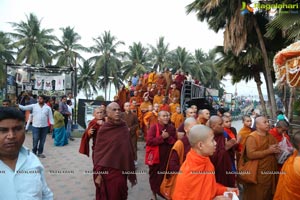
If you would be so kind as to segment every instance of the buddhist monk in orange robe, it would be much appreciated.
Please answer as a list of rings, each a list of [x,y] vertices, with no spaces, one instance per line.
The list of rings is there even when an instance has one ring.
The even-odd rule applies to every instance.
[[[163,74],[164,77],[166,81],[166,91],[165,95],[168,95],[169,93],[168,94],[170,86],[172,82],[172,74],[167,67],[166,69],[165,67],[165,70]]]
[[[171,100],[174,98],[177,98],[179,101],[180,97],[180,92],[177,88],[176,90],[176,85],[174,82],[171,86],[171,90],[170,88],[169,93],[168,95],[170,101]]]
[[[159,106],[158,104],[154,104],[152,108],[152,106],[151,104],[148,108],[148,112],[144,115],[143,122],[144,120],[144,124],[146,127],[146,131],[148,131],[150,127],[158,122],[158,118]]]
[[[300,199],[300,155],[299,151],[300,145],[300,132],[296,132],[294,136],[294,146],[295,150],[293,154],[286,160],[282,168],[281,173],[279,176],[279,179],[275,194],[273,200],[296,200]]]
[[[176,107],[176,112],[171,115],[171,121],[174,125],[176,129],[176,131],[183,122],[184,122],[184,118],[183,114],[182,114],[179,106]]]
[[[274,195],[277,181],[277,174],[272,172],[277,172],[277,165],[276,154],[280,153],[280,149],[275,138],[271,135],[268,132],[270,128],[269,122],[267,118],[262,116],[255,119],[256,126],[256,130],[247,137],[245,145],[247,158],[250,159],[259,159],[257,174],[257,184],[244,184],[243,200],[257,200],[261,199],[266,200],[272,200]],[[251,135],[256,133],[259,139],[257,144],[255,137]]]
[[[122,85],[118,93],[119,101],[120,106],[122,111],[124,111],[124,103],[128,101],[129,101],[129,90],[124,87],[126,86]]]
[[[161,72],[160,74],[159,72],[158,77],[155,83],[156,83],[158,90],[162,90],[166,89],[167,83],[165,79],[165,78]]]
[[[136,105],[140,106],[140,104],[141,104],[143,99],[139,96],[138,95],[138,91],[134,91],[134,96],[131,97],[129,101],[131,105],[132,103],[132,101],[136,101]]]
[[[176,98],[174,98],[170,101],[173,101],[168,105],[170,106],[170,110],[171,114],[175,113],[176,111],[176,107],[178,107],[179,106],[180,108],[180,104],[178,103],[178,99]]]
[[[162,95],[161,90],[158,90],[156,95],[154,96],[153,103],[154,105],[156,103],[160,105],[163,103],[163,99],[164,97],[165,96],[161,95],[161,93]]]
[[[185,199],[192,200],[211,200],[219,196],[223,196],[224,192],[229,191],[234,191],[238,193],[238,188],[229,188],[217,183],[214,175],[215,171],[214,165],[210,162],[209,156],[212,156],[216,149],[216,143],[214,140],[214,135],[213,131],[209,127],[202,125],[196,125],[191,128],[188,138],[191,146],[191,149],[187,155],[186,159],[180,168],[180,172],[177,176],[175,188],[172,198],[174,200],[181,200]],[[226,198],[229,200],[230,198]],[[226,199],[225,197],[222,198]]]
[[[243,126],[238,133],[237,137],[237,141],[239,145],[238,150],[240,153],[245,143],[247,136],[252,132],[251,125],[252,121],[250,116],[246,115],[245,114],[242,118]]]
[[[145,115],[147,111],[148,113],[148,109],[151,104],[152,106],[151,102],[150,102],[148,97],[145,97],[143,102],[141,103],[140,108],[138,111],[138,120],[139,118],[140,127],[143,131],[146,130],[147,130],[143,122],[144,115]],[[146,141],[147,135],[146,137],[147,133],[148,132],[144,132],[144,138]]]
[[[198,116],[197,118],[198,124],[206,125],[208,120],[210,119],[210,111],[207,109],[203,109],[198,111]]]

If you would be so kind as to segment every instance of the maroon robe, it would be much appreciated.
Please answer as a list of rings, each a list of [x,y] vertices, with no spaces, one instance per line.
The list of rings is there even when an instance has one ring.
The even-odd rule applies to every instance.
[[[233,171],[232,166],[230,154],[229,152],[225,150],[225,138],[223,134],[218,134],[220,135],[215,135],[214,138],[217,144],[215,153],[210,157],[210,159],[213,164],[215,168],[215,171],[216,181],[221,184],[227,187],[235,187],[235,174],[231,173]]]
[[[102,179],[100,189],[97,185],[96,190],[96,200],[107,200],[113,199],[120,200],[127,199],[127,178],[133,184],[136,180],[133,151],[130,134],[127,126],[125,122],[121,120],[120,124],[115,124],[109,121],[104,123],[97,133],[102,136],[97,138],[94,153],[94,169],[95,173],[94,176],[98,176],[98,173],[101,173]],[[125,172],[130,172],[127,177]]]
[[[170,152],[172,148],[172,147],[176,141],[176,131],[175,127],[171,124],[166,125],[162,125],[158,123],[159,131],[159,137],[156,137],[156,124],[152,125],[148,131],[147,136],[147,141],[146,145],[151,146],[159,146],[159,153],[160,163],[149,166],[149,180],[151,188],[152,191],[160,195],[160,186],[163,179],[164,175],[163,173],[157,173],[165,171]],[[162,135],[162,130],[166,130],[169,133],[169,137],[165,139],[162,138],[161,133]]]
[[[169,171],[179,172],[181,166],[180,165],[179,157],[176,151],[174,150],[171,152],[170,159],[168,168],[168,172]],[[184,146],[184,151],[183,162],[186,158],[186,156],[189,151],[191,147],[188,139],[186,135],[185,134],[181,140]]]
[[[89,158],[89,149],[90,151],[89,142],[91,137],[93,141],[92,147],[92,150],[94,150],[95,146],[96,139],[97,137],[98,129],[99,129],[101,125],[97,124],[97,121],[100,119],[96,119],[94,118],[89,124],[84,133],[82,136],[80,145],[79,152],[88,156]],[[88,132],[91,128],[94,129],[94,134],[93,134],[90,136],[89,137]],[[93,160],[93,156],[92,154],[92,158]]]

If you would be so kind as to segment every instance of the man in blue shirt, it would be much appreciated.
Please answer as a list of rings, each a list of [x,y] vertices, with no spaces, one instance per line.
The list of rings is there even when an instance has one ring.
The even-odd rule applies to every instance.
[[[22,146],[25,139],[25,132],[24,128],[25,118],[21,111],[14,108],[8,108],[0,107],[0,186],[1,190],[0,195],[0,199],[11,200],[15,199],[30,200],[53,200],[53,194],[46,184],[44,173],[44,168],[38,158],[26,148]]]

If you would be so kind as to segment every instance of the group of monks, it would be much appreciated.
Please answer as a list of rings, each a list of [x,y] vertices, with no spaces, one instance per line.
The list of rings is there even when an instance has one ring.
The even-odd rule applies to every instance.
[[[157,199],[157,195],[167,199],[201,199],[205,200],[216,199],[232,199],[233,195],[242,196],[242,200],[253,199],[261,200],[276,199],[300,199],[300,188],[299,184],[300,178],[300,163],[299,159],[300,134],[295,134],[292,141],[287,134],[288,124],[283,121],[277,122],[274,128],[270,129],[268,118],[259,115],[255,119],[255,129],[251,128],[252,120],[250,116],[243,116],[243,128],[238,131],[231,125],[231,116],[229,112],[219,113],[215,116],[210,116],[210,111],[205,109],[199,111],[195,105],[185,110],[185,116],[180,111],[179,99],[181,94],[177,88],[181,85],[170,81],[169,87],[160,85],[158,79],[169,73],[167,70],[160,75],[155,72],[148,74],[146,85],[148,89],[143,93],[143,86],[144,76],[140,76],[135,80],[137,84],[132,91],[132,96],[128,95],[131,89],[121,88],[117,99],[106,107],[102,106],[94,110],[94,118],[90,123],[83,135],[79,152],[89,156],[89,140],[93,139],[92,150],[92,158],[94,165],[94,179],[96,190],[96,199],[127,199],[127,178],[133,185],[137,184],[135,169],[137,165],[137,142],[140,131],[144,133],[144,139],[147,147],[158,147],[159,162],[149,165],[149,181],[153,199]],[[257,183],[246,183],[239,179],[239,171],[238,164],[243,149],[245,149],[247,160],[258,160]],[[175,176],[171,186],[170,194],[164,194],[161,188],[163,180]],[[123,103],[122,96],[122,89],[126,97]]]

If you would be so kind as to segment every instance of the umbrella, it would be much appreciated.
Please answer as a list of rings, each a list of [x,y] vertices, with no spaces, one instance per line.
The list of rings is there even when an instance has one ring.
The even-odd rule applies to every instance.
[[[297,41],[286,48],[280,51],[276,54],[274,58],[273,65],[276,75],[277,80],[282,83],[286,83],[291,87],[299,87],[300,85],[300,41]]]

